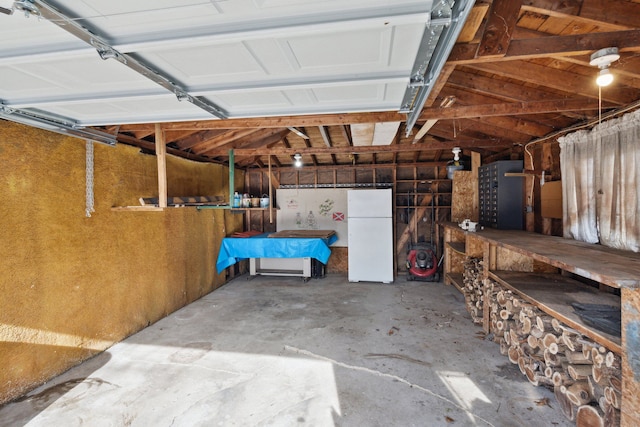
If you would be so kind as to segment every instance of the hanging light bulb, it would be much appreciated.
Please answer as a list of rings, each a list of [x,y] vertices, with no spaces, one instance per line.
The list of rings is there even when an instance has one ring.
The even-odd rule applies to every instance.
[[[301,167],[303,163],[302,162],[302,158],[301,154],[297,153],[294,156],[294,166],[299,168],[300,167]]]
[[[590,65],[599,67],[600,70],[596,79],[596,84],[601,87],[607,86],[613,82],[614,76],[610,73],[609,67],[612,62],[617,61],[620,57],[618,49],[614,47],[601,49],[593,53],[590,58]]]
[[[454,161],[457,166],[459,163],[460,158],[459,155],[462,150],[461,151],[460,147],[454,147],[452,150],[452,151],[454,155]]]
[[[611,74],[610,70],[607,68],[603,68],[605,69],[601,69],[596,79],[596,84],[601,87],[607,86],[609,85],[613,82],[614,78],[613,74]]]

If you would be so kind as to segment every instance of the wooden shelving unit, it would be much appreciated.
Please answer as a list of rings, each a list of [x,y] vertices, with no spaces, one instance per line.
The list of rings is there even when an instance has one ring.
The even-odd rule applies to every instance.
[[[612,294],[603,292],[563,275],[550,273],[538,273],[503,271],[489,271],[489,277],[520,295],[524,300],[528,301],[546,313],[568,325],[593,340],[618,354],[622,353],[621,338],[593,328],[585,323],[574,311],[571,304],[575,302],[586,304],[603,304],[620,307],[620,297]]]
[[[466,232],[454,223],[442,223],[445,242],[445,283],[461,288],[464,261],[469,257],[481,258],[483,263],[483,276],[494,281],[543,312],[619,356],[622,361],[621,425],[638,425],[640,401],[640,376],[637,372],[637,361],[640,354],[640,341],[637,337],[640,319],[640,254],[562,238],[521,231],[486,229],[475,232]],[[612,335],[586,323],[573,310],[573,303],[590,304],[601,304],[620,308],[622,323],[622,335]],[[485,304],[483,327],[487,333],[492,332],[489,320],[489,304]]]
[[[445,280],[450,284],[457,288],[462,294],[463,291],[464,284],[463,281],[463,274],[461,273],[447,273],[445,276]]]
[[[466,246],[465,242],[447,242],[447,246],[452,250],[462,255],[466,255]]]
[[[427,166],[417,164],[405,166],[398,165],[394,178],[394,203],[396,247],[396,257],[398,261],[398,273],[407,272],[404,263],[408,249],[414,244],[433,242],[439,259],[442,251],[441,237],[439,228],[430,222],[433,215],[435,224],[439,221],[446,221],[450,219],[452,191],[452,181],[446,177],[446,166]]]

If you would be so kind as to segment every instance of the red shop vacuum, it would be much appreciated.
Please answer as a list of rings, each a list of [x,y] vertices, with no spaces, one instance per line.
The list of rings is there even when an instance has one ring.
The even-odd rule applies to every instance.
[[[431,206],[430,243],[412,243],[408,250],[406,262],[407,272],[407,281],[415,281],[435,282],[439,281],[440,277],[439,272],[439,264],[437,259],[435,246],[433,241],[434,227],[434,195],[431,189]],[[417,220],[415,229],[417,233]],[[408,206],[411,205],[409,200]]]

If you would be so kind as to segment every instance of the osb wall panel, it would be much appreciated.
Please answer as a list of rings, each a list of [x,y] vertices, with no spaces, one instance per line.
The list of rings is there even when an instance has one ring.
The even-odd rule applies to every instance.
[[[474,211],[473,204],[474,197],[477,197],[477,181],[474,179],[473,172],[469,171],[455,171],[454,174],[452,194],[451,213],[451,221],[458,223],[466,219],[470,219],[474,221],[478,221],[478,213]]]
[[[496,255],[496,270],[517,271],[529,272],[533,271],[533,262],[532,258],[502,247],[498,247]]]
[[[328,273],[335,273],[348,274],[348,249],[345,247],[331,247],[331,254],[327,264],[326,271]]]
[[[0,180],[3,196],[0,212],[2,220],[0,254],[3,268],[0,281],[0,404],[15,398],[60,373],[220,286],[225,278],[216,274],[214,266],[221,238],[227,233],[242,228],[242,224],[223,211],[188,208],[171,208],[161,212],[114,212],[110,208],[117,205],[136,205],[140,196],[157,196],[156,157],[139,153],[137,148],[120,145],[114,148],[95,143],[95,211],[90,218],[85,217],[85,141],[1,121],[0,126]],[[203,164],[168,157],[168,195],[226,195],[228,188],[227,170],[219,165]]]

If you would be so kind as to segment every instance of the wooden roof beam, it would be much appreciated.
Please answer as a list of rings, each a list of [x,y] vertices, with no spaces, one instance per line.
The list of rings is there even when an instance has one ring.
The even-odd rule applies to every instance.
[[[218,130],[197,131],[189,130],[180,132],[188,132],[192,134],[179,140],[173,141],[182,149],[188,149],[211,140],[215,138],[224,133],[224,130]]]
[[[423,109],[420,120],[439,119],[478,118],[482,117],[499,116],[510,116],[530,114],[551,113],[556,113],[566,111],[586,111],[597,110],[598,106],[597,102],[590,102],[584,99],[562,99],[564,100],[521,102],[516,102],[492,104],[487,104],[472,106],[458,106],[445,109],[439,108],[435,108]],[[612,107],[611,103],[605,103],[602,107],[607,108]]]
[[[384,112],[360,113],[347,113],[289,116],[226,119],[222,120],[217,119],[197,121],[163,123],[164,131],[177,130],[231,129],[262,128],[303,127],[345,125],[356,123],[395,122],[406,120],[406,115],[395,111],[388,111]],[[136,124],[123,126],[120,131],[128,131],[153,130],[153,124]]]
[[[318,164],[317,156],[314,154],[311,155],[312,161],[314,166],[318,166],[319,162]],[[311,139],[304,139],[305,146],[308,148],[312,146],[310,140]],[[302,131],[305,132],[306,134],[306,131]]]
[[[494,0],[491,5],[484,31],[475,56],[485,58],[504,57],[507,53],[514,31],[522,4],[522,0]]]
[[[138,147],[151,152],[155,152],[155,143],[138,139],[127,135],[119,134],[117,137],[117,142]],[[167,147],[167,154],[170,154],[174,156],[201,162],[216,163],[221,163],[220,161],[188,152],[172,148]]]
[[[640,3],[632,1],[608,1],[604,2],[601,0],[524,0],[522,9],[557,17],[571,17],[593,23],[605,23],[630,28],[636,28],[638,25],[638,16],[640,16]]]
[[[587,75],[578,74],[570,71],[555,68],[532,61],[524,63],[504,62],[473,64],[473,68],[539,86],[545,86],[566,93],[571,96],[581,96],[598,101],[598,90],[594,80],[598,68],[594,68],[593,74]],[[634,90],[629,92],[628,88],[613,85],[602,91],[602,100],[619,105],[625,105],[635,101],[637,97]],[[582,101],[586,104],[590,103]]]
[[[318,126],[319,130],[326,147],[331,148],[332,148],[332,142],[328,131],[326,127],[324,126]],[[333,164],[337,164],[337,160],[335,155],[332,151],[331,156]]]
[[[458,146],[462,148],[470,148],[479,147],[483,148],[500,147],[505,147],[513,145],[513,141],[501,139],[494,140],[490,139],[482,140],[470,139],[472,140],[459,140],[444,142],[434,140],[418,144],[405,144],[381,146],[339,147],[328,147],[290,148],[274,147],[269,149],[265,148],[247,149],[240,148],[234,150],[234,155],[242,157],[259,155],[292,156],[297,153],[304,155],[317,154],[351,154],[392,153],[441,150],[450,151],[454,146]],[[218,156],[224,156],[225,152],[221,150]]]
[[[455,44],[447,62],[458,65],[488,62],[519,60],[553,56],[573,56],[590,54],[603,47],[616,46],[621,52],[640,51],[640,29],[560,36],[549,36],[512,40],[505,54],[500,57],[490,56],[482,57],[475,54],[481,47],[480,43]]]

